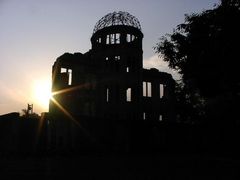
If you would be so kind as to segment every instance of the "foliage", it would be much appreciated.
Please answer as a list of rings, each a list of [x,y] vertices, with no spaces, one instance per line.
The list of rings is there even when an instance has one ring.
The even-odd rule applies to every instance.
[[[204,11],[198,14],[194,13],[190,15],[185,15],[185,22],[178,25],[172,34],[168,34],[162,37],[155,47],[156,53],[163,57],[163,60],[169,63],[169,67],[179,72],[182,76],[182,83],[178,85],[176,94],[178,107],[177,112],[181,120],[190,121],[188,120],[194,121],[198,119],[203,115],[206,114],[208,119],[216,119],[220,120],[233,119],[237,112],[237,108],[239,104],[240,86],[240,82],[238,73],[239,69],[238,62],[239,58],[240,26],[240,0],[222,0],[220,4],[213,9]]]
[[[180,82],[176,84],[176,108],[177,120],[178,122],[191,123],[197,123],[201,122],[205,115],[204,106],[205,108],[205,100],[201,97],[200,96],[198,92],[193,93],[190,89],[181,82]]]
[[[238,92],[240,83],[239,84],[238,71],[239,48],[240,36],[240,5],[239,0],[222,0],[221,4],[212,10],[206,10],[199,14],[186,15],[185,23],[178,25],[172,34],[169,34],[161,38],[159,43],[155,47],[156,52],[163,56],[163,59],[169,63],[169,67],[178,71],[182,76],[184,84],[188,86],[188,88],[199,89],[201,94],[205,97],[214,97],[224,93],[234,93]]]

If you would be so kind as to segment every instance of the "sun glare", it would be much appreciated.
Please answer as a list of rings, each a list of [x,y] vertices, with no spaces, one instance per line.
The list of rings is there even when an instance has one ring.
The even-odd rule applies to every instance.
[[[37,80],[39,81],[35,81],[33,85],[33,94],[34,102],[38,105],[44,110],[48,110],[49,101],[51,97],[51,81],[49,80]]]

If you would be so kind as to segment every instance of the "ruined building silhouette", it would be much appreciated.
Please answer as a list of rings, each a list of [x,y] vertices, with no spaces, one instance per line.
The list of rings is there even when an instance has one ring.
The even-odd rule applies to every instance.
[[[95,25],[91,39],[92,48],[87,53],[73,53],[75,54],[66,53],[61,56],[55,61],[52,71],[52,85],[53,99],[50,103],[49,111],[52,116],[57,117],[61,117],[65,116],[75,121],[79,121],[82,117],[106,119],[110,119],[113,121],[122,121],[120,120],[135,121],[147,120],[156,121],[170,121],[174,119],[174,81],[171,75],[167,73],[160,72],[156,69],[143,69],[143,56],[142,43],[143,35],[140,24],[137,18],[126,12],[114,12],[108,14],[99,20]],[[64,128],[66,125],[58,121],[55,126]],[[82,126],[83,120],[80,123]]]
[[[171,99],[173,92],[174,82],[170,74],[159,72],[155,69],[148,70],[143,68],[143,59],[142,40],[143,36],[139,21],[133,16],[126,12],[115,12],[108,14],[98,21],[94,29],[91,39],[92,49],[85,54],[77,53],[72,54],[66,53],[58,58],[54,64],[53,71],[52,92],[60,92],[53,96],[58,103],[62,105],[72,116],[85,115],[87,116],[120,119],[140,119],[167,120],[171,119],[172,112]],[[53,103],[50,104],[50,113],[57,113],[61,109]]]

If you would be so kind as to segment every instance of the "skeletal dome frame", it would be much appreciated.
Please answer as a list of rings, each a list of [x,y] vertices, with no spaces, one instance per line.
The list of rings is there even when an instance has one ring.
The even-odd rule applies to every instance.
[[[118,11],[120,12],[116,12],[110,13],[101,18],[96,24],[94,28],[93,33],[95,33],[99,30],[103,29],[103,28],[112,26],[121,25],[131,26],[136,28],[140,30],[141,32],[141,26],[139,20],[135,17],[127,12],[126,12]]]

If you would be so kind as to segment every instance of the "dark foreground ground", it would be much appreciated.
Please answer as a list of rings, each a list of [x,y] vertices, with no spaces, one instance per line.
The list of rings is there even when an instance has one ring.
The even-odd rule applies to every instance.
[[[224,179],[222,180],[240,179],[240,163],[239,159],[235,158],[218,157],[210,155],[197,155],[195,154],[191,155],[185,154],[178,155],[174,154],[148,155],[136,155],[106,156],[100,155],[90,155],[75,157],[65,157],[61,156],[57,157],[30,157],[21,158],[7,157],[0,157],[0,180],[11,179],[11,180],[18,179],[46,180],[61,179],[71,180],[74,179],[116,179],[123,180],[127,179],[134,180],[140,180],[144,179],[149,180],[155,179],[166,180],[176,180],[180,179],[191,180],[215,180]]]

